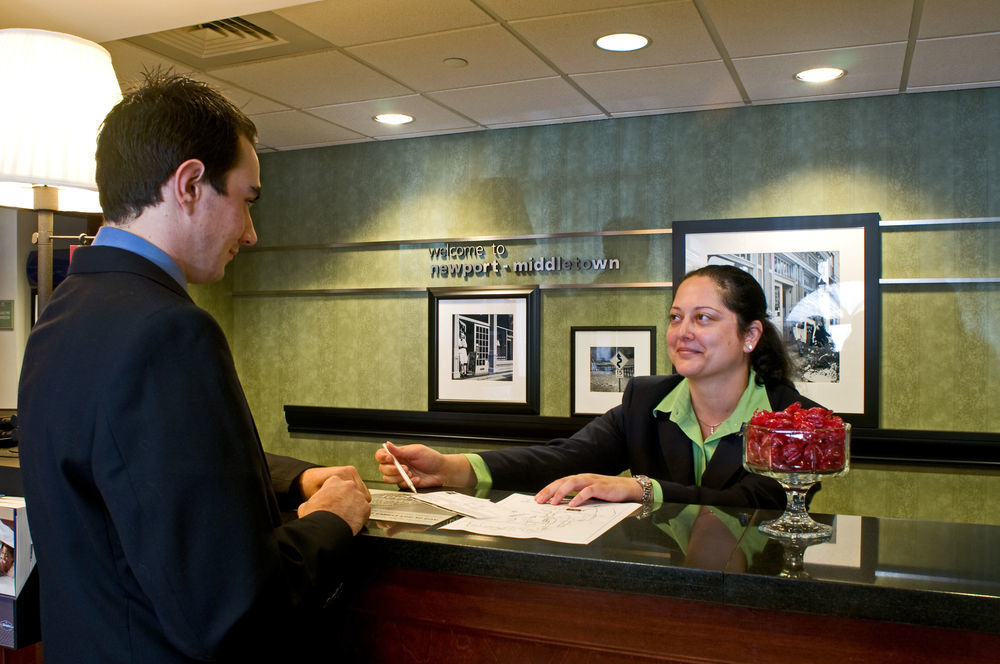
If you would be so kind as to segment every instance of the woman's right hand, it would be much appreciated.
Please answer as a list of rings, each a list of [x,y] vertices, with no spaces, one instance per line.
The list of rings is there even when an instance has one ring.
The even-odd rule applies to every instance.
[[[406,482],[393,462],[392,455],[396,458],[409,476],[415,487],[424,488],[439,486],[470,487],[475,486],[475,475],[467,459],[461,454],[443,454],[422,444],[399,446],[387,441],[388,452],[380,447],[375,453],[375,459],[379,465],[379,470],[385,482],[395,484],[401,488],[406,488]]]

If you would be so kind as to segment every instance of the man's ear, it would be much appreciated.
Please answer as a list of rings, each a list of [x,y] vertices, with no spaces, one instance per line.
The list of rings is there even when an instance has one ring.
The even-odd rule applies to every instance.
[[[193,212],[195,204],[199,201],[203,194],[203,186],[207,183],[204,179],[205,169],[204,163],[197,159],[190,159],[183,162],[175,171],[174,176],[170,182],[170,194],[181,208],[189,214]]]

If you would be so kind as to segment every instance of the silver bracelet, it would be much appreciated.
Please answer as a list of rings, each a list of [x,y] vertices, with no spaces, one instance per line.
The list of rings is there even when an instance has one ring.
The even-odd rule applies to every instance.
[[[632,477],[639,483],[642,490],[641,499],[642,506],[635,518],[639,519],[643,519],[647,517],[652,513],[653,503],[653,489],[652,480],[644,475],[636,475]]]
[[[652,503],[653,499],[653,488],[652,481],[646,475],[635,475],[634,478],[640,486],[642,491],[641,498],[642,505],[648,505]]]

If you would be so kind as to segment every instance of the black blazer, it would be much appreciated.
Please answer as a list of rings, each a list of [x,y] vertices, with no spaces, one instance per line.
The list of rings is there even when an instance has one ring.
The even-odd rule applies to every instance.
[[[169,275],[142,257],[120,249],[100,246],[80,249],[28,339],[19,388],[20,456],[31,531],[36,550],[41,589],[42,634],[47,662],[178,662],[217,657],[225,661],[242,649],[261,650],[289,636],[282,626],[295,615],[319,607],[344,574],[343,557],[353,536],[347,523],[325,511],[282,525],[269,469],[222,330]],[[284,491],[307,464],[276,458],[277,487]]]
[[[537,491],[550,482],[567,475],[582,473],[617,474],[629,469],[635,474],[643,474],[657,480],[662,487],[665,502],[783,509],[786,498],[781,486],[774,480],[749,473],[742,468],[742,442],[739,434],[730,434],[721,439],[703,474],[701,485],[695,485],[692,442],[666,414],[653,415],[653,409],[683,378],[677,374],[668,376],[634,377],[626,387],[621,404],[595,419],[569,438],[552,440],[547,444],[480,453],[492,475],[494,488],[521,491]],[[797,400],[806,408],[818,405],[790,388],[779,384],[766,386],[772,408],[781,410]]]

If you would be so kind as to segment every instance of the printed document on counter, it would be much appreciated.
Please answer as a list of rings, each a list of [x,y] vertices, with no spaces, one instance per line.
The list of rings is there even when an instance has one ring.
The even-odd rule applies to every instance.
[[[428,526],[435,525],[455,516],[454,512],[438,508],[426,502],[416,500],[413,493],[390,490],[370,489],[372,497],[370,519],[374,521],[387,521],[423,525]]]
[[[565,505],[536,504],[533,496],[524,494],[513,494],[493,505],[504,510],[501,515],[484,518],[472,518],[464,517],[442,526],[441,530],[461,530],[477,534],[518,538],[533,538],[573,544],[588,544],[642,506],[637,503],[610,503],[590,501],[576,508],[570,508]]]

